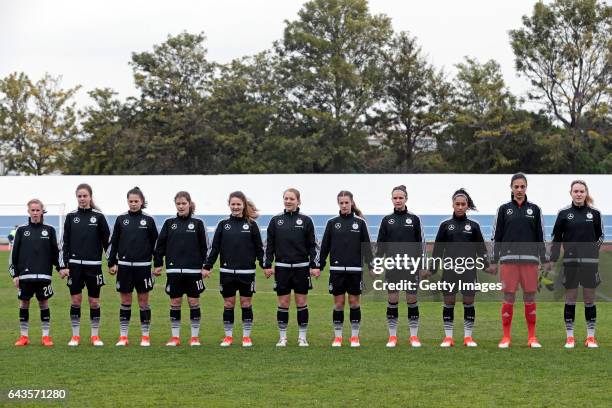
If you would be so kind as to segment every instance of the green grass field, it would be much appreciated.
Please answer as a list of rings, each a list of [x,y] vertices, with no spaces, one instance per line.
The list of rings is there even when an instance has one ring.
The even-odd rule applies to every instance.
[[[295,308],[290,309],[290,347],[276,350],[276,300],[269,281],[258,275],[258,291],[254,299],[253,349],[243,349],[238,345],[224,350],[218,345],[222,337],[222,299],[217,290],[218,275],[215,271],[202,298],[202,348],[167,348],[163,345],[169,337],[168,299],[163,290],[164,277],[160,278],[152,295],[152,347],[145,349],[138,346],[140,332],[137,308],[133,308],[129,347],[120,349],[114,346],[118,336],[118,296],[114,288],[114,278],[108,277],[102,293],[101,337],[107,345],[97,349],[85,343],[74,350],[66,345],[70,337],[69,296],[65,283],[56,276],[54,282],[55,295],[51,300],[52,322],[51,333],[56,345],[50,350],[39,345],[40,325],[36,301],[30,311],[30,335],[33,345],[18,349],[12,345],[19,335],[17,294],[7,273],[0,283],[0,406],[60,406],[59,402],[8,401],[7,394],[10,389],[65,389],[69,395],[60,405],[69,407],[96,406],[325,406],[350,404],[356,406],[523,406],[610,406],[612,369],[612,303],[598,303],[597,335],[601,348],[588,350],[581,346],[585,331],[582,304],[577,307],[576,335],[580,345],[574,350],[564,350],[563,303],[550,301],[538,303],[538,336],[544,348],[534,351],[526,347],[526,331],[521,303],[515,307],[513,348],[499,351],[496,346],[501,336],[499,302],[478,302],[474,336],[479,345],[478,349],[466,349],[460,345],[450,350],[437,347],[442,338],[441,303],[421,301],[421,350],[407,347],[406,306],[400,306],[400,347],[390,350],[385,348],[387,333],[385,317],[386,304],[369,295],[363,302],[362,348],[331,349],[331,297],[327,292],[327,274],[318,280],[309,300],[310,315],[309,348],[298,348]],[[607,252],[600,268],[604,280],[611,281],[612,252]],[[457,306],[454,339],[461,345],[463,307]],[[88,309],[84,307],[81,334],[86,339],[89,334]],[[187,311],[184,305],[182,336],[185,342],[189,333]],[[235,338],[241,333],[240,312],[237,308]],[[7,252],[1,252],[0,264],[7,265]],[[345,337],[349,331],[347,313]]]

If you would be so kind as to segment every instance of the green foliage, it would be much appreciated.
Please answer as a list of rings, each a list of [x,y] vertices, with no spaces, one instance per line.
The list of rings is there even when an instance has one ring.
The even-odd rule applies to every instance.
[[[508,90],[496,60],[481,63],[468,57],[458,65],[456,78],[449,78],[429,62],[417,41],[406,32],[394,33],[389,16],[371,14],[367,0],[312,0],[304,3],[295,20],[286,21],[283,35],[271,49],[221,65],[208,60],[204,33],[171,35],[148,51],[133,52],[130,63],[138,96],[120,100],[112,89],[95,89],[89,92],[93,103],[77,116],[71,99],[78,88],[61,90],[58,79],[48,76],[33,84],[25,74],[13,73],[0,81],[0,150],[5,171],[27,174],[45,174],[59,171],[71,174],[148,174],[432,172],[506,173],[521,170],[532,173],[610,173],[612,169],[612,8],[597,0],[558,0],[536,3],[531,16],[524,16],[522,26],[509,32],[518,73],[531,80],[530,101],[543,104],[539,112],[526,111],[522,101]]]
[[[80,87],[64,90],[60,88],[60,79],[47,75],[34,83],[23,73],[13,73],[0,80],[0,149],[6,170],[20,173],[38,175],[51,173],[60,170],[68,159],[73,141],[77,134],[77,120],[74,104],[69,101]]]

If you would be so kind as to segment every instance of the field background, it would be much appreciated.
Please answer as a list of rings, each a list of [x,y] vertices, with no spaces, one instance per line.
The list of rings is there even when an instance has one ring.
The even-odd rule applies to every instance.
[[[385,315],[386,303],[370,295],[363,300],[362,348],[331,349],[331,298],[327,291],[327,272],[318,280],[309,300],[310,318],[309,349],[298,348],[296,343],[297,331],[294,304],[290,313],[289,348],[277,350],[276,304],[271,281],[258,274],[258,291],[254,299],[253,349],[242,349],[238,344],[224,350],[218,346],[222,336],[222,299],[218,292],[218,273],[216,269],[202,297],[202,348],[190,348],[184,345],[175,349],[162,346],[169,337],[168,299],[163,290],[165,276],[158,279],[152,295],[152,347],[145,349],[138,346],[140,332],[137,305],[133,306],[129,347],[120,349],[114,346],[118,336],[118,300],[113,277],[106,275],[108,285],[103,288],[101,334],[106,347],[94,348],[85,342],[75,350],[66,346],[70,336],[69,295],[64,281],[54,277],[55,296],[50,301],[52,316],[51,334],[56,344],[51,351],[39,345],[40,326],[37,302],[33,301],[30,310],[30,346],[17,349],[13,345],[19,334],[16,292],[7,274],[0,282],[0,406],[60,406],[55,402],[8,402],[6,395],[10,389],[66,389],[69,395],[61,406],[238,406],[322,406],[348,404],[359,406],[460,406],[521,405],[544,406],[610,406],[612,369],[612,304],[599,301],[597,335],[601,349],[587,350],[581,344],[586,334],[582,303],[577,306],[576,338],[580,345],[574,350],[564,350],[563,302],[542,302],[538,304],[538,336],[544,347],[539,350],[528,350],[522,304],[515,306],[513,348],[499,351],[496,347],[501,335],[498,301],[477,303],[477,317],[474,336],[479,345],[478,349],[466,349],[461,345],[463,308],[458,304],[455,313],[455,349],[440,349],[438,345],[443,336],[440,302],[420,302],[422,349],[412,349],[407,346],[406,306],[400,305],[400,346],[392,351],[385,348],[387,333]],[[602,254],[601,273],[607,288],[612,280],[612,251]],[[89,334],[89,311],[84,301],[81,335],[87,341]],[[184,302],[182,337],[185,343],[189,333],[188,310]],[[240,339],[240,311],[236,308],[235,338]],[[8,252],[0,252],[0,266],[8,263]],[[345,337],[350,333],[346,312]]]

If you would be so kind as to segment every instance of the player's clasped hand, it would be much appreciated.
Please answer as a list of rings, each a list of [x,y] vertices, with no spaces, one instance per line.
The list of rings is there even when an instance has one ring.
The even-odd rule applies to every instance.
[[[115,275],[116,274],[118,270],[118,266],[116,265],[113,266],[109,268],[109,272],[111,275]]]
[[[211,271],[203,268],[201,273],[202,273],[203,278],[205,278],[205,279],[209,277],[210,277],[211,273]]]
[[[63,279],[67,276],[69,276],[69,270],[70,269],[67,268],[59,270],[59,274],[62,279]]]
[[[497,264],[491,264],[490,266],[486,268],[485,272],[493,275],[497,275],[498,271],[498,269]]]
[[[318,278],[321,274],[320,269],[310,269],[310,275],[313,276],[318,279]]]
[[[272,268],[266,268],[268,269],[264,269],[264,276],[267,278],[265,279],[269,279],[274,273]]]

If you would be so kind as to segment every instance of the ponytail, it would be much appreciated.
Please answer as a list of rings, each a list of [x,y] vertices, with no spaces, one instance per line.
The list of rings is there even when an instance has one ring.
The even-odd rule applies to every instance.
[[[88,191],[90,195],[90,207],[93,209],[100,211],[100,209],[95,203],[93,199],[93,194],[92,189],[90,185],[86,183],[82,183],[77,186],[75,193],[82,189],[84,189]]]
[[[580,184],[584,186],[585,188],[586,194],[585,201],[585,205],[590,206],[594,203],[594,198],[590,195],[588,187],[585,181],[583,180],[575,180],[571,182],[570,189],[570,194],[575,184]]]
[[[251,224],[259,215],[258,210],[253,202],[247,198],[243,192],[239,191],[235,191],[230,194],[228,200],[228,205],[232,198],[237,198],[241,200],[243,204],[243,211],[242,216]],[[298,194],[298,201],[299,199],[299,192]]]
[[[396,191],[400,191],[404,193],[405,197],[407,198],[408,195],[406,186],[404,185],[400,185],[395,187],[392,189],[392,194]]]
[[[476,210],[476,208],[475,204],[470,196],[464,188],[459,189],[453,193],[452,199],[453,201],[458,197],[464,197],[467,201],[468,205],[468,209],[472,210]]]
[[[349,197],[351,201],[351,211],[356,215],[359,217],[364,218],[363,214],[361,211],[357,206],[354,200],[353,195],[350,191],[344,190],[343,190],[338,193],[337,198],[338,199],[341,197]]]
[[[127,198],[129,198],[129,195],[138,195],[140,198],[142,202],[142,204],[141,209],[145,209],[147,207],[147,203],[145,199],[144,195],[140,189],[140,188],[136,186],[128,191],[126,197]]]
[[[186,191],[181,191],[177,192],[174,198],[175,202],[178,198],[184,198],[188,201],[189,205],[189,216],[191,216],[195,213],[196,205],[194,201],[192,201],[190,194]]]

